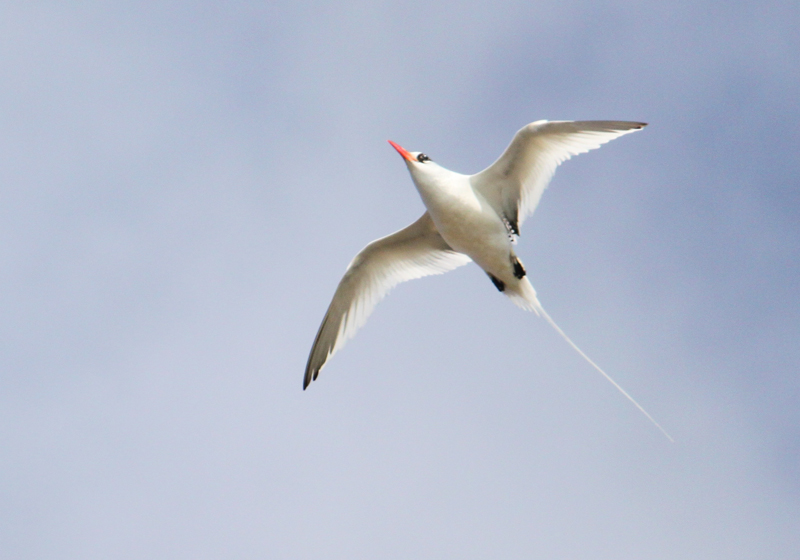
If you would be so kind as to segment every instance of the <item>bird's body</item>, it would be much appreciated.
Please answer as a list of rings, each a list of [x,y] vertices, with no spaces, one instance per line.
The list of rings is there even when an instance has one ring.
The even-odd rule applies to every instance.
[[[506,223],[481,193],[475,190],[469,176],[451,172],[432,162],[426,162],[425,174],[410,166],[412,178],[437,230],[451,248],[466,255],[486,272],[504,285],[504,290],[510,294],[519,292],[518,283],[528,282],[526,278],[516,278],[514,263],[519,262],[513,251],[511,234]]]
[[[440,274],[472,261],[485,271],[496,288],[512,299],[518,306],[544,316],[561,335],[645,414],[652,419],[636,402],[572,342],[544,311],[528,278],[524,266],[514,253],[513,243],[525,218],[532,213],[558,165],[572,156],[589,151],[617,137],[644,128],[645,123],[616,121],[538,121],[521,128],[498,160],[479,174],[465,175],[450,171],[433,162],[425,154],[407,151],[393,142],[389,141],[403,157],[426,209],[422,217],[406,228],[369,244],[353,259],[340,283],[318,332],[308,360],[304,380],[304,389],[315,379],[326,362],[364,323],[377,302],[395,285],[404,281],[433,274]]]

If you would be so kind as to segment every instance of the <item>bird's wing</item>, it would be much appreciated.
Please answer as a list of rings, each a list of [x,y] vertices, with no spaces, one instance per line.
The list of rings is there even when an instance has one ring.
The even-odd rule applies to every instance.
[[[533,213],[557,166],[571,157],[599,147],[610,140],[643,128],[647,123],[616,121],[542,121],[530,123],[518,131],[504,153],[491,166],[471,177],[473,188],[480,192],[501,216],[505,217],[514,232],[519,234],[519,228],[526,217]]]
[[[349,340],[366,321],[376,304],[396,285],[405,281],[435,274],[441,274],[468,263],[472,260],[464,254],[454,251],[441,237],[427,211],[422,217],[408,227],[370,243],[352,260],[339,284],[318,332],[309,356],[304,379],[304,389],[315,379],[329,358]]]

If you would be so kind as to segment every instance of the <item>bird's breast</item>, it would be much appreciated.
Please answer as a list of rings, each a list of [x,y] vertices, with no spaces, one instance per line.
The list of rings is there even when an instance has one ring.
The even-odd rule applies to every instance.
[[[497,263],[506,263],[510,244],[506,227],[502,220],[491,206],[477,193],[473,190],[466,176],[463,182],[450,181],[438,185],[432,181],[423,187],[418,186],[422,198],[439,232],[447,243],[455,250],[465,253],[486,270],[494,269]]]

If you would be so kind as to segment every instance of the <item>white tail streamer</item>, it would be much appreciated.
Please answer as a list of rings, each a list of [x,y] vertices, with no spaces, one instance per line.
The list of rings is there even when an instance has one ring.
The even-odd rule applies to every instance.
[[[675,441],[664,428],[659,425],[650,414],[601,368],[582,351],[564,332],[549,315],[539,303],[538,306],[538,311],[547,321],[564,339],[569,345],[573,348],[591,365],[599,372],[632,403],[657,427],[670,442],[674,443]]]

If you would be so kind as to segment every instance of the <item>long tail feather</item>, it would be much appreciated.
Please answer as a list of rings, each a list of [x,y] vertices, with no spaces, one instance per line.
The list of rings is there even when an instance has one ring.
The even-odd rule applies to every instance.
[[[674,443],[674,440],[665,429],[660,426],[651,415],[612,378],[580,349],[564,332],[549,315],[539,303],[538,311],[547,321],[564,339],[569,345],[573,348],[591,365],[600,373],[645,415],[663,434],[670,442]]]

